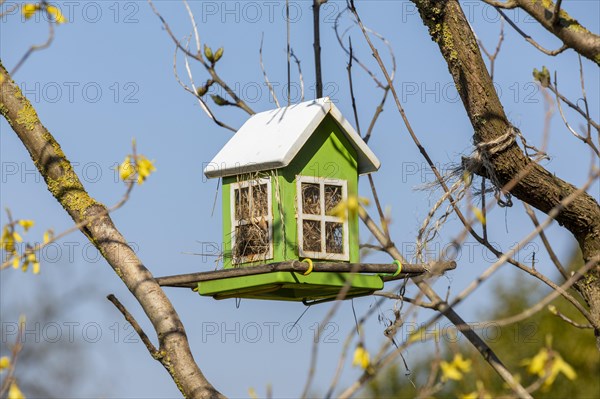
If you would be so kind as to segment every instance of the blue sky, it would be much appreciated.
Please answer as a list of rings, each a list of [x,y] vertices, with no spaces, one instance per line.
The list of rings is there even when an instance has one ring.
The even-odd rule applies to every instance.
[[[204,179],[202,170],[232,134],[210,122],[191,95],[183,91],[172,76],[174,45],[145,2],[72,2],[57,3],[70,22],[56,28],[56,37],[50,49],[34,53],[14,77],[72,162],[91,195],[108,206],[115,203],[125,191],[113,168],[130,152],[132,136],[136,138],[139,152],[156,161],[157,170],[142,187],[136,187],[128,204],[112,215],[117,226],[134,245],[145,264],[157,276],[214,269],[213,259],[185,254],[204,251],[207,244],[221,240],[220,196],[212,216],[218,182]],[[30,313],[43,302],[44,292],[59,294],[87,286],[77,299],[66,301],[64,312],[55,318],[64,340],[73,322],[76,341],[84,347],[87,375],[58,395],[121,397],[176,397],[179,393],[163,368],[149,357],[142,343],[132,341],[121,316],[104,297],[113,292],[135,315],[151,336],[151,329],[142,312],[118,278],[79,232],[44,252],[41,276],[4,271],[1,275],[2,323],[13,323],[19,313]],[[233,301],[215,301],[184,290],[167,290],[185,325],[199,366],[217,388],[231,397],[245,396],[251,386],[262,396],[270,383],[276,397],[297,397],[302,391],[315,327],[322,320],[330,305],[311,308],[298,323],[299,336],[284,329],[305,310],[301,304],[243,301],[237,310]],[[472,129],[438,49],[430,39],[412,3],[403,1],[358,1],[357,6],[365,24],[383,34],[392,44],[398,66],[395,84],[412,125],[433,159],[444,169],[470,152]],[[260,71],[258,49],[264,31],[264,62],[280,100],[284,103],[286,78],[284,2],[191,1],[203,44],[226,49],[217,71],[256,112],[274,108]],[[369,143],[383,164],[374,176],[383,204],[392,208],[392,238],[408,257],[420,225],[436,197],[414,188],[434,179],[410,138],[390,99]],[[507,115],[531,143],[540,145],[545,105],[539,88],[532,82],[531,71],[544,65],[558,73],[560,91],[572,100],[580,97],[578,59],[572,50],[552,59],[535,50],[510,27],[505,25],[505,41],[496,65],[496,84]],[[1,206],[10,208],[15,218],[35,219],[36,225],[27,236],[35,242],[51,226],[57,233],[71,226],[71,221],[47,190],[20,142],[3,119],[0,123],[2,177]],[[346,71],[347,59],[333,35],[333,20],[346,2],[329,2],[323,7],[322,42],[324,93],[330,96],[348,119],[353,121]],[[570,136],[557,113],[552,120],[546,168],[576,185],[585,183],[590,156],[582,143]],[[37,16],[27,22],[18,14],[5,16],[0,25],[2,63],[10,70],[31,44],[44,41],[48,25]],[[354,325],[350,303],[344,303],[321,339],[318,368],[313,387],[315,394],[326,392],[345,338]],[[314,75],[312,61],[312,16],[309,1],[292,1],[291,43],[301,61],[307,99],[314,98]],[[489,217],[491,240],[506,251],[532,228],[519,202],[511,209],[496,208]],[[435,284],[440,293],[460,291],[493,260],[491,254],[467,241],[458,260],[459,268]],[[500,27],[497,12],[477,1],[464,1],[463,6],[473,28],[488,49],[494,49]],[[353,73],[360,124],[364,132],[380,96],[372,81],[355,65]],[[191,34],[191,26],[182,3],[161,1],[155,4],[180,39]],[[592,32],[599,32],[599,3],[594,1],[568,1],[564,7]],[[597,66],[583,59],[587,93],[593,115],[597,121],[600,86]],[[560,44],[522,12],[508,11],[521,27],[549,49]],[[458,309],[469,321],[476,321],[489,301],[490,282]],[[566,231],[553,224],[548,232],[561,260],[569,258],[575,242]],[[537,239],[517,254],[526,263],[534,250],[541,270],[555,276]],[[364,330],[368,349],[375,350],[383,341],[383,327],[374,316]],[[356,54],[374,71],[378,71],[359,30],[350,31]],[[239,128],[247,116],[242,111],[214,107],[221,120]],[[433,248],[444,248],[458,230],[458,223],[452,218]],[[32,331],[28,345],[49,340],[50,328],[47,323]],[[347,386],[360,372],[346,365],[339,388]],[[371,297],[354,301],[359,316],[375,304]],[[191,65],[197,83],[208,79],[200,65]],[[495,278],[499,281],[511,275],[507,265]],[[407,351],[408,360],[417,358],[420,346]],[[370,255],[364,259],[386,262],[386,256]],[[369,197],[366,179],[361,179],[361,192]],[[186,76],[181,56],[178,69],[184,81]],[[576,127],[582,122],[566,111]],[[380,307],[389,316],[392,303]],[[298,76],[293,66],[292,78],[298,88]],[[388,65],[391,60],[378,43]],[[350,26],[347,13],[341,25]],[[598,197],[597,183],[590,191]]]

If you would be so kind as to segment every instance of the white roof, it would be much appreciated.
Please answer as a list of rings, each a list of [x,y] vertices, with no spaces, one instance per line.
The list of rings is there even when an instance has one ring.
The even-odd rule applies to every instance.
[[[204,174],[209,178],[231,176],[246,173],[281,168],[289,165],[328,113],[334,118],[358,154],[358,174],[364,174],[373,172],[379,169],[380,163],[378,159],[330,99],[326,97],[256,114],[250,117],[237,132],[218,153],[204,170]]]

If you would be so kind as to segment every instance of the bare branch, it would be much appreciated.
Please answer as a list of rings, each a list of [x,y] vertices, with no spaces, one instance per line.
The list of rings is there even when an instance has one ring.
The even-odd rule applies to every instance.
[[[518,314],[506,318],[481,322],[477,323],[484,325],[504,326],[520,322],[532,316],[546,307],[550,303],[560,296],[561,292],[558,290],[553,290],[551,293],[531,307]],[[587,263],[575,272],[572,275],[568,280],[559,287],[564,292],[570,288],[590,270],[591,270],[599,259],[593,259]]]
[[[323,97],[323,87],[322,78],[321,57],[320,34],[320,9],[321,5],[327,2],[327,0],[313,0],[313,34],[314,38],[313,47],[315,63],[315,71],[316,93],[316,98],[320,98]]]
[[[113,294],[111,294],[106,297],[121,313],[124,317],[127,322],[129,322],[132,327],[136,332],[154,359],[159,360],[163,357],[150,340],[146,334],[131,314]]]
[[[300,98],[300,102],[303,102],[305,97],[305,92],[303,76],[301,68],[301,63],[297,56],[294,53],[292,48],[291,52],[291,56],[294,60],[297,66],[298,70],[300,86],[301,94]]]
[[[54,40],[54,22],[52,21],[52,17],[50,13],[48,13],[47,8],[48,4],[47,1],[43,1],[40,3],[43,12],[47,13],[49,31],[48,36],[45,42],[41,44],[37,45],[32,45],[21,58],[17,63],[15,67],[11,70],[10,75],[14,76],[16,73],[29,57],[33,52],[42,50],[48,48]]]
[[[210,64],[205,61],[200,53],[196,54],[191,53],[176,37],[168,24],[162,15],[157,10],[152,0],[147,0],[153,12],[160,20],[165,30],[179,49],[193,59],[201,63],[210,75],[213,81],[224,89],[228,95],[235,101],[231,104],[243,110],[252,116],[255,112],[226,84],[217,73],[214,67],[214,63]]]
[[[545,234],[544,230],[540,230],[540,237],[552,261],[561,274],[567,280],[569,277],[566,270],[562,265],[560,261],[554,251]],[[539,222],[532,208],[528,204],[523,202],[523,205],[529,217],[531,218],[532,222],[536,228],[539,226]]]
[[[550,56],[556,56],[564,51],[569,48],[565,43],[559,48],[555,50],[548,50],[543,47],[527,34],[516,25],[502,10],[498,8],[497,10],[506,21],[522,36],[525,40],[531,44],[537,49],[543,53]]]
[[[356,129],[359,135],[361,134],[358,116],[356,104],[356,100],[354,94],[354,90],[352,78],[352,65],[353,51],[351,39],[349,36],[349,58],[347,66],[347,71],[350,91],[351,99],[352,106],[355,119]]]
[[[194,15],[191,10],[186,0],[183,0],[183,4],[184,4],[189,16],[191,24],[192,24],[196,45],[197,53],[200,54],[201,52],[201,44],[198,30]]]
[[[550,0],[542,2],[527,0],[514,0],[520,8],[526,12],[532,17],[544,28],[562,41],[565,45],[600,66],[600,36],[591,32],[584,27],[564,10],[560,10],[560,5],[556,5]],[[547,17],[552,14],[551,18]],[[555,17],[558,20],[554,21]]]
[[[29,153],[35,165],[45,180],[51,193],[77,224],[83,221],[95,218],[94,222],[89,222],[80,229],[98,249],[107,262],[139,302],[156,330],[161,350],[165,352],[165,358],[169,363],[167,369],[184,396],[191,398],[207,398],[222,397],[220,393],[208,382],[198,367],[192,355],[183,325],[169,299],[128,243],[125,238],[114,225],[104,206],[89,195],[59,145],[49,131],[43,126],[31,104],[0,63],[0,107],[2,114],[25,147]],[[26,109],[29,116],[25,119],[18,116]]]
[[[578,133],[571,127],[566,118],[563,112],[561,104],[561,100],[568,104],[573,103],[565,101],[566,99],[561,94],[559,97],[559,93],[557,83],[557,75],[555,71],[554,78],[554,85],[551,89],[549,85],[550,90],[554,92],[556,96],[556,100],[561,118],[567,128],[575,137],[583,142],[589,146],[596,155],[600,157],[600,152],[593,141],[592,141],[590,133],[588,129],[588,135],[584,137]],[[593,122],[589,116],[589,111],[587,108],[587,101],[585,101],[586,108],[585,112],[579,107],[573,104],[573,109],[579,109],[581,115],[583,115],[587,122],[588,126],[593,123]]]
[[[263,61],[262,52],[263,47],[264,31],[261,36],[261,39],[259,51],[259,61],[261,69],[262,70],[265,82],[278,109],[280,106],[280,104],[276,96],[275,92],[271,83],[268,77]]]

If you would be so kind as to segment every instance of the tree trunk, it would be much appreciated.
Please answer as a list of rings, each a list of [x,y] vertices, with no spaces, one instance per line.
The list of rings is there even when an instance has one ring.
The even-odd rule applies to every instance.
[[[413,0],[432,38],[439,46],[441,53],[447,64],[474,130],[474,143],[487,143],[504,135],[511,127],[494,87],[482,57],[474,35],[457,0]],[[500,183],[504,185],[528,168],[529,172],[520,178],[510,192],[519,199],[546,213],[559,204],[561,200],[576,190],[574,186],[564,181],[537,164],[532,165],[532,161],[523,153],[517,144],[513,143],[510,147],[492,156],[491,160],[496,175]],[[556,218],[557,222],[569,230],[576,237],[586,262],[600,255],[600,207],[595,199],[585,192],[563,209]],[[597,343],[600,350],[600,263],[575,285],[590,307]]]

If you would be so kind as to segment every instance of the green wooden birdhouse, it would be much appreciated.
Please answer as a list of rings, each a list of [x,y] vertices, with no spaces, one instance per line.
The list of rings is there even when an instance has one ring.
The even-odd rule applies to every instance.
[[[207,178],[222,178],[222,204],[224,269],[245,268],[291,261],[304,261],[312,265],[322,263],[359,263],[358,217],[355,212],[348,212],[345,205],[358,199],[358,175],[376,171],[381,163],[330,99],[323,98],[252,115],[206,167],[204,171]],[[219,279],[199,283],[198,291],[203,295],[209,295],[218,299],[234,297],[309,301],[334,298],[349,277],[349,273],[304,273],[276,272]],[[372,274],[353,274],[348,296],[365,295],[382,288],[383,282],[380,276]]]

